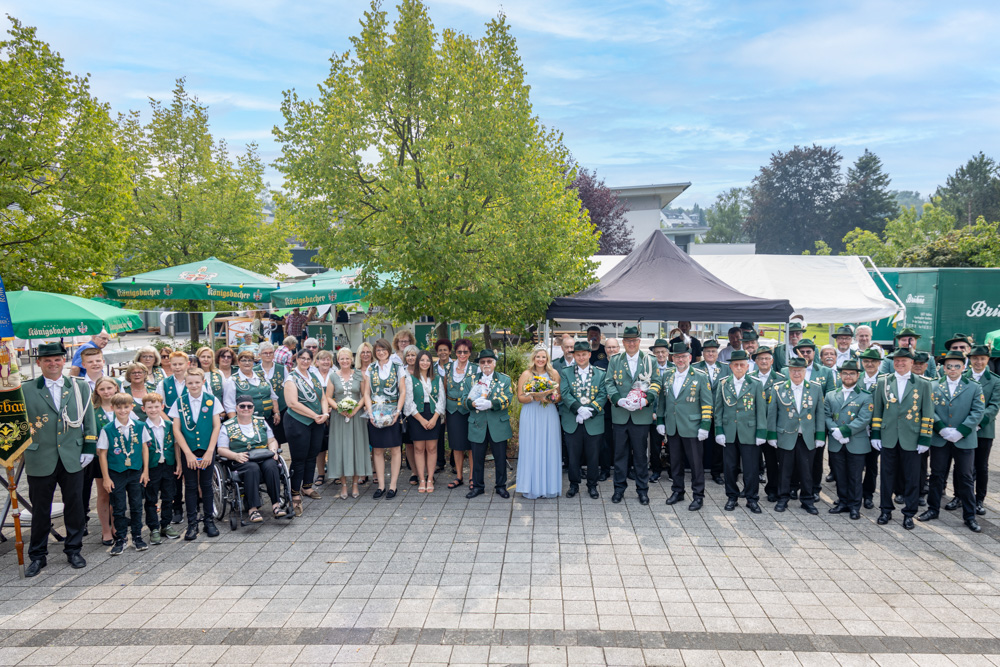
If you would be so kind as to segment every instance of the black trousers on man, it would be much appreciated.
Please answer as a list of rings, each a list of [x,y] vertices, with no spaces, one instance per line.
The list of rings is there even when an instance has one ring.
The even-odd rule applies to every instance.
[[[693,499],[703,499],[705,491],[705,470],[703,464],[704,451],[703,444],[697,437],[683,437],[678,434],[667,436],[667,441],[671,466],[672,492],[683,494],[685,490],[685,460],[689,463],[691,471],[691,482]]]
[[[63,543],[63,551],[68,555],[81,552],[83,533],[86,522],[86,513],[82,503],[75,499],[82,498],[84,475],[84,470],[73,473],[67,472],[61,460],[57,459],[56,467],[52,474],[44,476],[28,476],[29,492],[32,513],[30,542],[28,554],[30,560],[44,560],[47,555],[48,538],[51,527],[51,507],[56,486],[58,485],[64,502],[64,512],[63,516],[66,532],[66,538]]]
[[[587,488],[596,488],[598,484],[599,472],[599,451],[604,434],[590,435],[584,425],[578,425],[574,433],[564,433],[568,455],[568,479],[571,484],[579,485],[581,481],[581,465],[585,464],[587,468]]]
[[[702,460],[703,471],[709,472],[713,477],[724,474],[724,448],[713,441],[716,434],[714,419],[708,430],[710,435],[708,440],[702,442]]]
[[[880,455],[880,451],[873,448],[865,456],[865,464],[862,485],[862,495],[863,499],[873,499],[877,484]]]
[[[777,497],[778,495],[780,479],[780,470],[778,450],[767,443],[759,448],[761,450],[766,476],[766,481],[764,489],[767,495]]]
[[[665,446],[665,438],[658,433],[656,424],[652,423],[649,427],[648,437],[649,439],[649,467],[650,473],[662,474],[664,468],[662,457],[662,452]],[[667,470],[669,471],[669,459]]]
[[[812,473],[815,451],[809,449],[802,435],[800,433],[793,448],[789,450],[779,448],[777,451],[780,469],[779,494],[779,502],[787,503],[791,496],[791,484],[793,473],[797,473],[801,484],[799,496],[802,506],[807,508],[814,506],[815,499],[811,492],[813,485]]]
[[[880,509],[884,512],[892,512],[895,508],[893,500],[893,492],[899,474],[900,494],[904,502],[903,513],[904,517],[913,517],[917,511],[921,478],[921,455],[915,450],[904,450],[898,443],[893,448],[883,447],[880,454],[881,462]]]
[[[736,442],[728,442],[722,450],[726,496],[730,499],[735,500],[739,498],[740,490],[737,482],[740,465],[742,469],[745,497],[748,502],[759,502],[759,479],[760,449],[755,443],[743,444],[737,436]]]
[[[483,442],[471,442],[473,462],[473,473],[472,478],[473,490],[484,490],[484,475],[486,455],[488,450],[493,454],[495,467],[495,490],[506,489],[507,483],[507,460],[506,456],[507,440],[497,442],[492,440],[487,430],[487,435]]]
[[[975,493],[973,479],[975,455],[975,449],[960,449],[953,443],[947,442],[942,446],[931,446],[930,451],[930,481],[927,501],[929,509],[939,511],[949,468],[954,461],[953,485],[955,497],[962,502],[963,520],[975,519]]]
[[[843,444],[838,452],[829,451],[831,469],[835,478],[838,502],[850,509],[860,510],[862,499],[862,478],[865,470],[867,454],[851,454]]]
[[[648,494],[649,466],[647,456],[648,425],[637,425],[629,418],[626,424],[613,424],[615,448],[614,453],[614,484],[615,492],[624,492],[627,488],[627,477],[630,453],[633,461],[636,491],[640,494]]]
[[[605,412],[605,430],[603,435],[599,454],[600,468],[602,473],[607,476],[611,476],[614,463],[614,433],[612,417],[610,407]]]
[[[824,479],[824,460],[823,451],[816,452],[814,449],[814,454],[812,462],[812,478],[813,482],[812,491],[814,498],[818,499],[821,491],[821,484]],[[806,488],[803,484],[803,488]]]
[[[974,460],[975,496],[976,503],[984,503],[987,491],[989,458],[993,442],[993,438],[986,438],[980,437],[975,451]]]
[[[149,479],[144,489],[144,504],[146,523],[150,531],[157,530],[164,530],[171,524],[172,510],[176,489],[175,466],[164,463],[149,467]]]

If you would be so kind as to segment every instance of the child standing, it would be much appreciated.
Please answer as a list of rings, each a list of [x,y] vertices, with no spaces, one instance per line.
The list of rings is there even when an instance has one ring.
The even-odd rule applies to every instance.
[[[148,471],[143,477],[145,502],[146,523],[150,531],[150,544],[161,545],[163,535],[170,539],[178,539],[181,535],[171,525],[173,502],[176,491],[176,479],[181,477],[182,471],[175,448],[175,444],[171,422],[163,417],[163,398],[158,394],[151,392],[145,395],[142,400],[142,408],[146,416],[143,444],[147,449]],[[158,502],[161,511],[158,515]]]
[[[147,476],[148,452],[143,445],[144,429],[143,423],[132,421],[133,398],[122,392],[112,397],[111,402],[115,416],[114,420],[103,428],[98,440],[97,449],[101,464],[104,488],[110,494],[115,532],[115,541],[110,551],[111,556],[120,555],[124,550],[129,528],[131,525],[133,545],[137,551],[147,550],[148,546],[142,539],[142,491],[141,478]],[[126,519],[126,508],[131,516]]]

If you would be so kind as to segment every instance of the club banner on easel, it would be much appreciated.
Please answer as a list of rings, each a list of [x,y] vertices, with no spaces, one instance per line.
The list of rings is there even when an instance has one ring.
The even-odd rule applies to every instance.
[[[31,443],[31,430],[27,418],[24,398],[21,386],[16,350],[13,345],[14,330],[3,282],[0,277],[0,465],[9,468],[13,467],[17,460]]]

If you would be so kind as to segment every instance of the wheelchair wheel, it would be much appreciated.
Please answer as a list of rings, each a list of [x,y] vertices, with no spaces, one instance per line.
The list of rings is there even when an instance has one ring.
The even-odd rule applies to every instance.
[[[214,512],[214,519],[219,522],[225,517],[227,506],[227,488],[228,476],[222,464],[215,462],[212,466],[212,484]]]
[[[292,509],[292,498],[290,472],[284,458],[280,455],[281,451],[279,448],[279,456],[278,458],[280,482],[279,486],[280,500],[282,507],[286,512],[286,518],[290,520],[294,519],[294,513]]]

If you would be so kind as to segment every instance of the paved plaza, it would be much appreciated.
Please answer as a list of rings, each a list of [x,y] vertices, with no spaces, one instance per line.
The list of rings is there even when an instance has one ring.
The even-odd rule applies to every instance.
[[[0,664],[307,664],[806,665],[1000,665],[1000,505],[993,485],[979,536],[962,526],[960,513],[942,512],[942,520],[904,531],[898,511],[889,527],[876,526],[877,509],[864,511],[860,522],[827,513],[832,485],[825,483],[819,516],[809,516],[793,502],[786,513],[751,514],[743,507],[725,513],[723,488],[710,482],[704,510],[690,513],[685,504],[664,505],[668,484],[651,484],[651,506],[640,506],[631,487],[623,504],[611,504],[611,482],[601,484],[602,499],[504,500],[490,494],[468,501],[461,490],[444,489],[451,476],[439,473],[436,493],[426,495],[407,485],[396,499],[373,501],[369,491],[357,499],[340,500],[328,484],[321,500],[305,499],[305,515],[293,521],[272,520],[232,532],[223,520],[220,538],[174,541],[110,559],[93,522],[83,550],[89,567],[72,571],[57,545],[51,544],[47,568],[35,579],[20,580],[11,540],[0,546]]]

